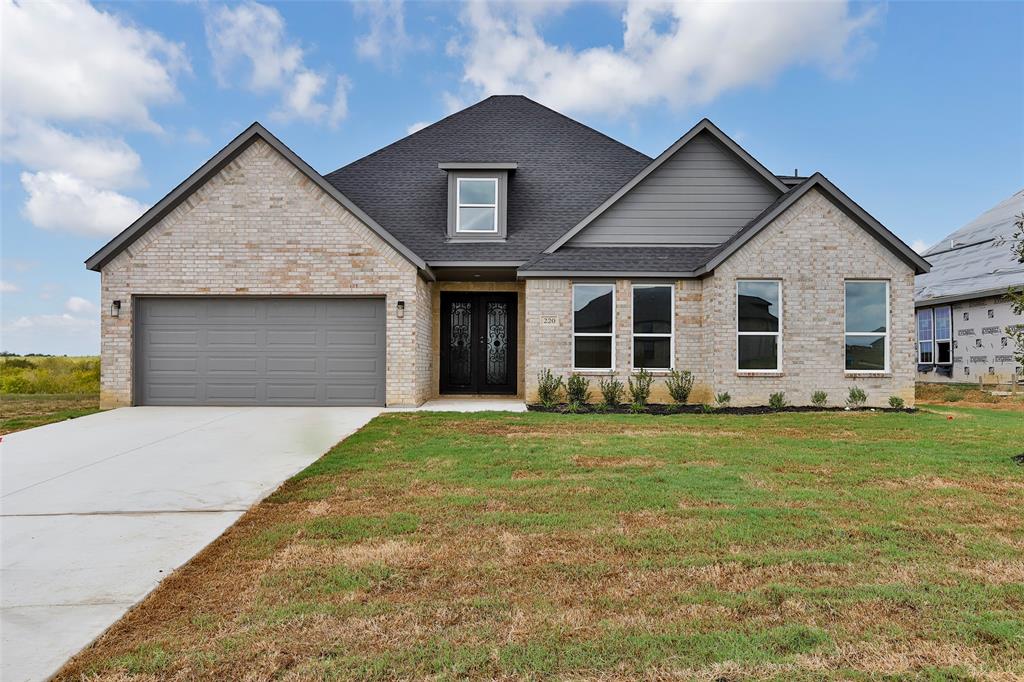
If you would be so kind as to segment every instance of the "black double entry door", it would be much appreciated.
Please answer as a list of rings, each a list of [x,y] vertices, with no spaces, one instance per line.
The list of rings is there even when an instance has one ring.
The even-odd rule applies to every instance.
[[[489,394],[516,393],[516,330],[517,326],[516,293],[477,293],[441,292],[441,307],[440,393],[472,393]]]

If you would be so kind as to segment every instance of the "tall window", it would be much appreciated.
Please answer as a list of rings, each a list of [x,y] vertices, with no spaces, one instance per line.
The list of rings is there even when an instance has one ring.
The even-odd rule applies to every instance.
[[[935,362],[938,364],[952,364],[952,322],[951,309],[949,306],[939,307],[934,309],[934,334],[936,349],[936,357]]]
[[[613,370],[614,346],[614,284],[575,284],[573,290],[573,367],[579,369]]]
[[[456,232],[465,233],[494,233],[498,231],[497,210],[498,180],[494,178],[457,178],[457,201]]]
[[[756,280],[737,281],[737,369],[743,371],[779,371],[781,367],[781,286],[780,281]]]
[[[671,369],[673,365],[673,285],[634,285],[632,290],[633,300],[633,367],[651,369]]]
[[[888,281],[865,281],[851,280],[846,282],[845,291],[845,369],[849,372],[884,372],[888,370]]]
[[[918,364],[930,364],[934,363],[933,332],[933,309],[930,308],[917,311],[918,347]]]

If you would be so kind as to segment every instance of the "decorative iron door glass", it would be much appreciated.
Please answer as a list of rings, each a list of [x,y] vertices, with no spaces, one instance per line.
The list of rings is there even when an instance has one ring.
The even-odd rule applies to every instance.
[[[441,296],[441,322],[440,393],[469,393],[496,394],[516,392],[516,330],[517,320],[516,295],[511,293],[468,293],[444,292]]]

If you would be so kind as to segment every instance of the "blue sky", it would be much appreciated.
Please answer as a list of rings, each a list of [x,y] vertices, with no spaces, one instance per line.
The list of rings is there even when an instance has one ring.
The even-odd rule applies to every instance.
[[[524,93],[654,156],[706,115],[776,173],[821,171],[904,240],[919,247],[933,242],[1024,186],[1024,61],[1020,54],[1024,2],[813,4],[582,3],[461,5],[440,2],[306,3],[73,3],[51,6],[3,1],[2,328],[2,350],[76,354],[98,352],[99,274],[86,271],[81,262],[256,119],[260,121],[318,170],[326,173],[491,93]]]

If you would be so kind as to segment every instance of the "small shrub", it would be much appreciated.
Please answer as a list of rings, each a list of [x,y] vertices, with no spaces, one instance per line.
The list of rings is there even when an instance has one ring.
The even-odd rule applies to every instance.
[[[846,402],[848,407],[853,408],[858,408],[863,406],[867,400],[867,395],[863,389],[855,386],[850,388],[847,400]]]
[[[621,404],[625,389],[624,384],[614,376],[607,379],[599,379],[599,387],[603,400],[607,407],[616,407]]]
[[[959,388],[947,388],[944,393],[942,399],[946,402],[958,402],[963,400],[965,396],[965,392]]]
[[[575,414],[580,413],[583,409],[583,405],[581,402],[574,400],[570,400],[567,406],[566,411],[568,413]]]
[[[813,393],[811,397],[811,403],[816,407],[825,407],[828,400],[828,396],[826,392],[819,390]]]
[[[784,392],[775,392],[770,395],[769,400],[769,406],[773,409],[779,410],[787,406],[787,403]]]
[[[891,408],[898,409],[903,409],[905,404],[903,399],[897,396],[890,396],[888,402]]]
[[[605,413],[609,411],[609,406],[607,402],[601,401],[594,406],[594,411],[597,413]]]
[[[719,408],[724,408],[728,407],[731,401],[731,395],[727,392],[722,392],[715,395],[716,406]]]
[[[711,404],[707,403],[702,403],[700,407],[703,413],[711,413],[715,411],[715,406]]]
[[[566,387],[567,399],[570,404],[574,402],[583,405],[589,403],[591,397],[590,386],[590,380],[583,376],[578,374],[572,374],[568,380]]]
[[[638,405],[641,407],[646,407],[650,394],[651,386],[653,382],[653,375],[645,369],[641,370],[628,378],[629,393],[633,404]]]
[[[634,401],[630,404],[629,409],[630,413],[634,414],[638,414],[646,412],[646,404]]]
[[[673,401],[677,404],[686,404],[693,386],[694,380],[692,373],[688,371],[672,370],[666,380],[666,387]]]
[[[550,369],[544,369],[538,376],[538,398],[541,404],[546,407],[552,407],[558,403],[560,394],[563,387],[563,377],[553,375]]]

